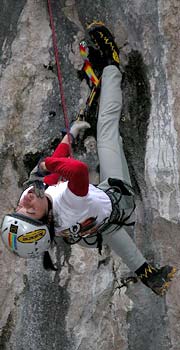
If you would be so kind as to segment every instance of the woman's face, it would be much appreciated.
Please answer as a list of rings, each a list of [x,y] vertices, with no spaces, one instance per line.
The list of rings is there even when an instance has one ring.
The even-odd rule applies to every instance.
[[[42,197],[44,198],[37,197],[34,191],[34,188],[32,187],[23,193],[18,203],[17,207],[15,211],[18,213],[22,214],[34,219],[41,219],[43,216],[48,214],[48,201],[46,196]]]

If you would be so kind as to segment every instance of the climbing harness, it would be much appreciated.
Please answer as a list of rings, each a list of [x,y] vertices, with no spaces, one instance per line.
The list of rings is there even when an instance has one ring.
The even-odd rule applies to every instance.
[[[56,237],[63,237],[64,241],[68,244],[72,245],[78,243],[82,240],[88,245],[95,245],[95,243],[98,249],[100,254],[101,254],[102,246],[102,233],[105,229],[111,225],[106,222],[108,220],[105,220],[99,224],[96,221],[96,217],[91,217],[81,223],[77,223],[71,227],[69,228],[56,233]]]
[[[110,217],[105,219],[104,221],[98,224],[95,217],[91,217],[81,223],[77,223],[71,227],[66,229],[59,232],[56,236],[62,236],[65,242],[71,245],[78,243],[82,240],[88,245],[96,245],[100,254],[102,250],[103,237],[103,233],[108,232],[108,234],[112,233],[123,226],[133,226],[135,222],[130,220],[131,216],[135,209],[134,193],[131,186],[119,179],[109,178],[107,183],[111,186],[104,192],[109,196],[112,204],[112,211]],[[122,199],[126,204],[126,209],[121,209],[121,203]]]

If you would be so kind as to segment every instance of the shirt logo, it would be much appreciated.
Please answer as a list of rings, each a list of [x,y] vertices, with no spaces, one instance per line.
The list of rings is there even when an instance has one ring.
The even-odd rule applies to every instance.
[[[91,217],[82,222],[74,224],[74,225],[67,229],[61,231],[59,234],[60,235],[67,238],[71,237],[72,238],[76,239],[80,237],[87,236],[96,233],[99,226],[97,223],[96,217]]]

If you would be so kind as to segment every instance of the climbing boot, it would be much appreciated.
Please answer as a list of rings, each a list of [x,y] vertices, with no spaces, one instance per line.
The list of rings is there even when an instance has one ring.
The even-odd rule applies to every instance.
[[[158,269],[153,267],[145,262],[136,272],[136,273],[141,281],[148,287],[156,294],[160,296],[166,295],[165,294],[169,287],[170,283],[176,272],[176,268],[168,265],[166,265]]]
[[[114,40],[113,36],[108,29],[104,26],[103,22],[96,22],[96,21],[87,26],[87,30],[92,41],[95,44],[97,48],[101,50],[103,61],[104,59],[104,66],[111,65],[115,65],[119,68],[120,59],[119,58],[119,50]]]

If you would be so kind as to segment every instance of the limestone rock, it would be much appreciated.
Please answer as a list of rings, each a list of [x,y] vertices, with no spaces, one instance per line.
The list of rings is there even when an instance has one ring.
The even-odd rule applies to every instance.
[[[76,70],[81,68],[82,61],[78,54],[78,41],[84,37],[86,24],[95,19],[102,20],[114,32],[120,51],[124,71],[123,88],[123,107],[120,129],[137,198],[135,239],[146,258],[160,265],[167,263],[175,264],[179,269],[179,228],[180,198],[179,187],[180,159],[179,86],[180,74],[178,69],[180,53],[179,38],[179,0],[146,0],[74,1],[59,1],[51,0],[55,22],[63,80],[64,91],[70,120],[76,115],[88,92],[88,88],[85,81],[81,82],[78,78]],[[0,277],[1,281],[0,296],[0,350],[53,350],[110,350],[142,350],[147,349],[170,350],[179,350],[179,299],[180,293],[178,281],[179,271],[166,298],[159,298],[141,284],[132,285],[128,290],[117,288],[121,277],[130,273],[127,267],[108,248],[104,248],[102,257],[93,249],[86,250],[79,246],[70,247],[60,240],[52,253],[59,269],[58,272],[48,272],[43,270],[41,259],[25,261],[12,255],[0,244]],[[0,64],[0,90],[1,94],[0,133],[0,177],[1,181],[0,212],[1,217],[14,208],[28,172],[42,153],[50,152],[61,137],[60,130],[64,123],[52,46],[52,39],[46,2],[33,0],[8,0],[1,3]]]

